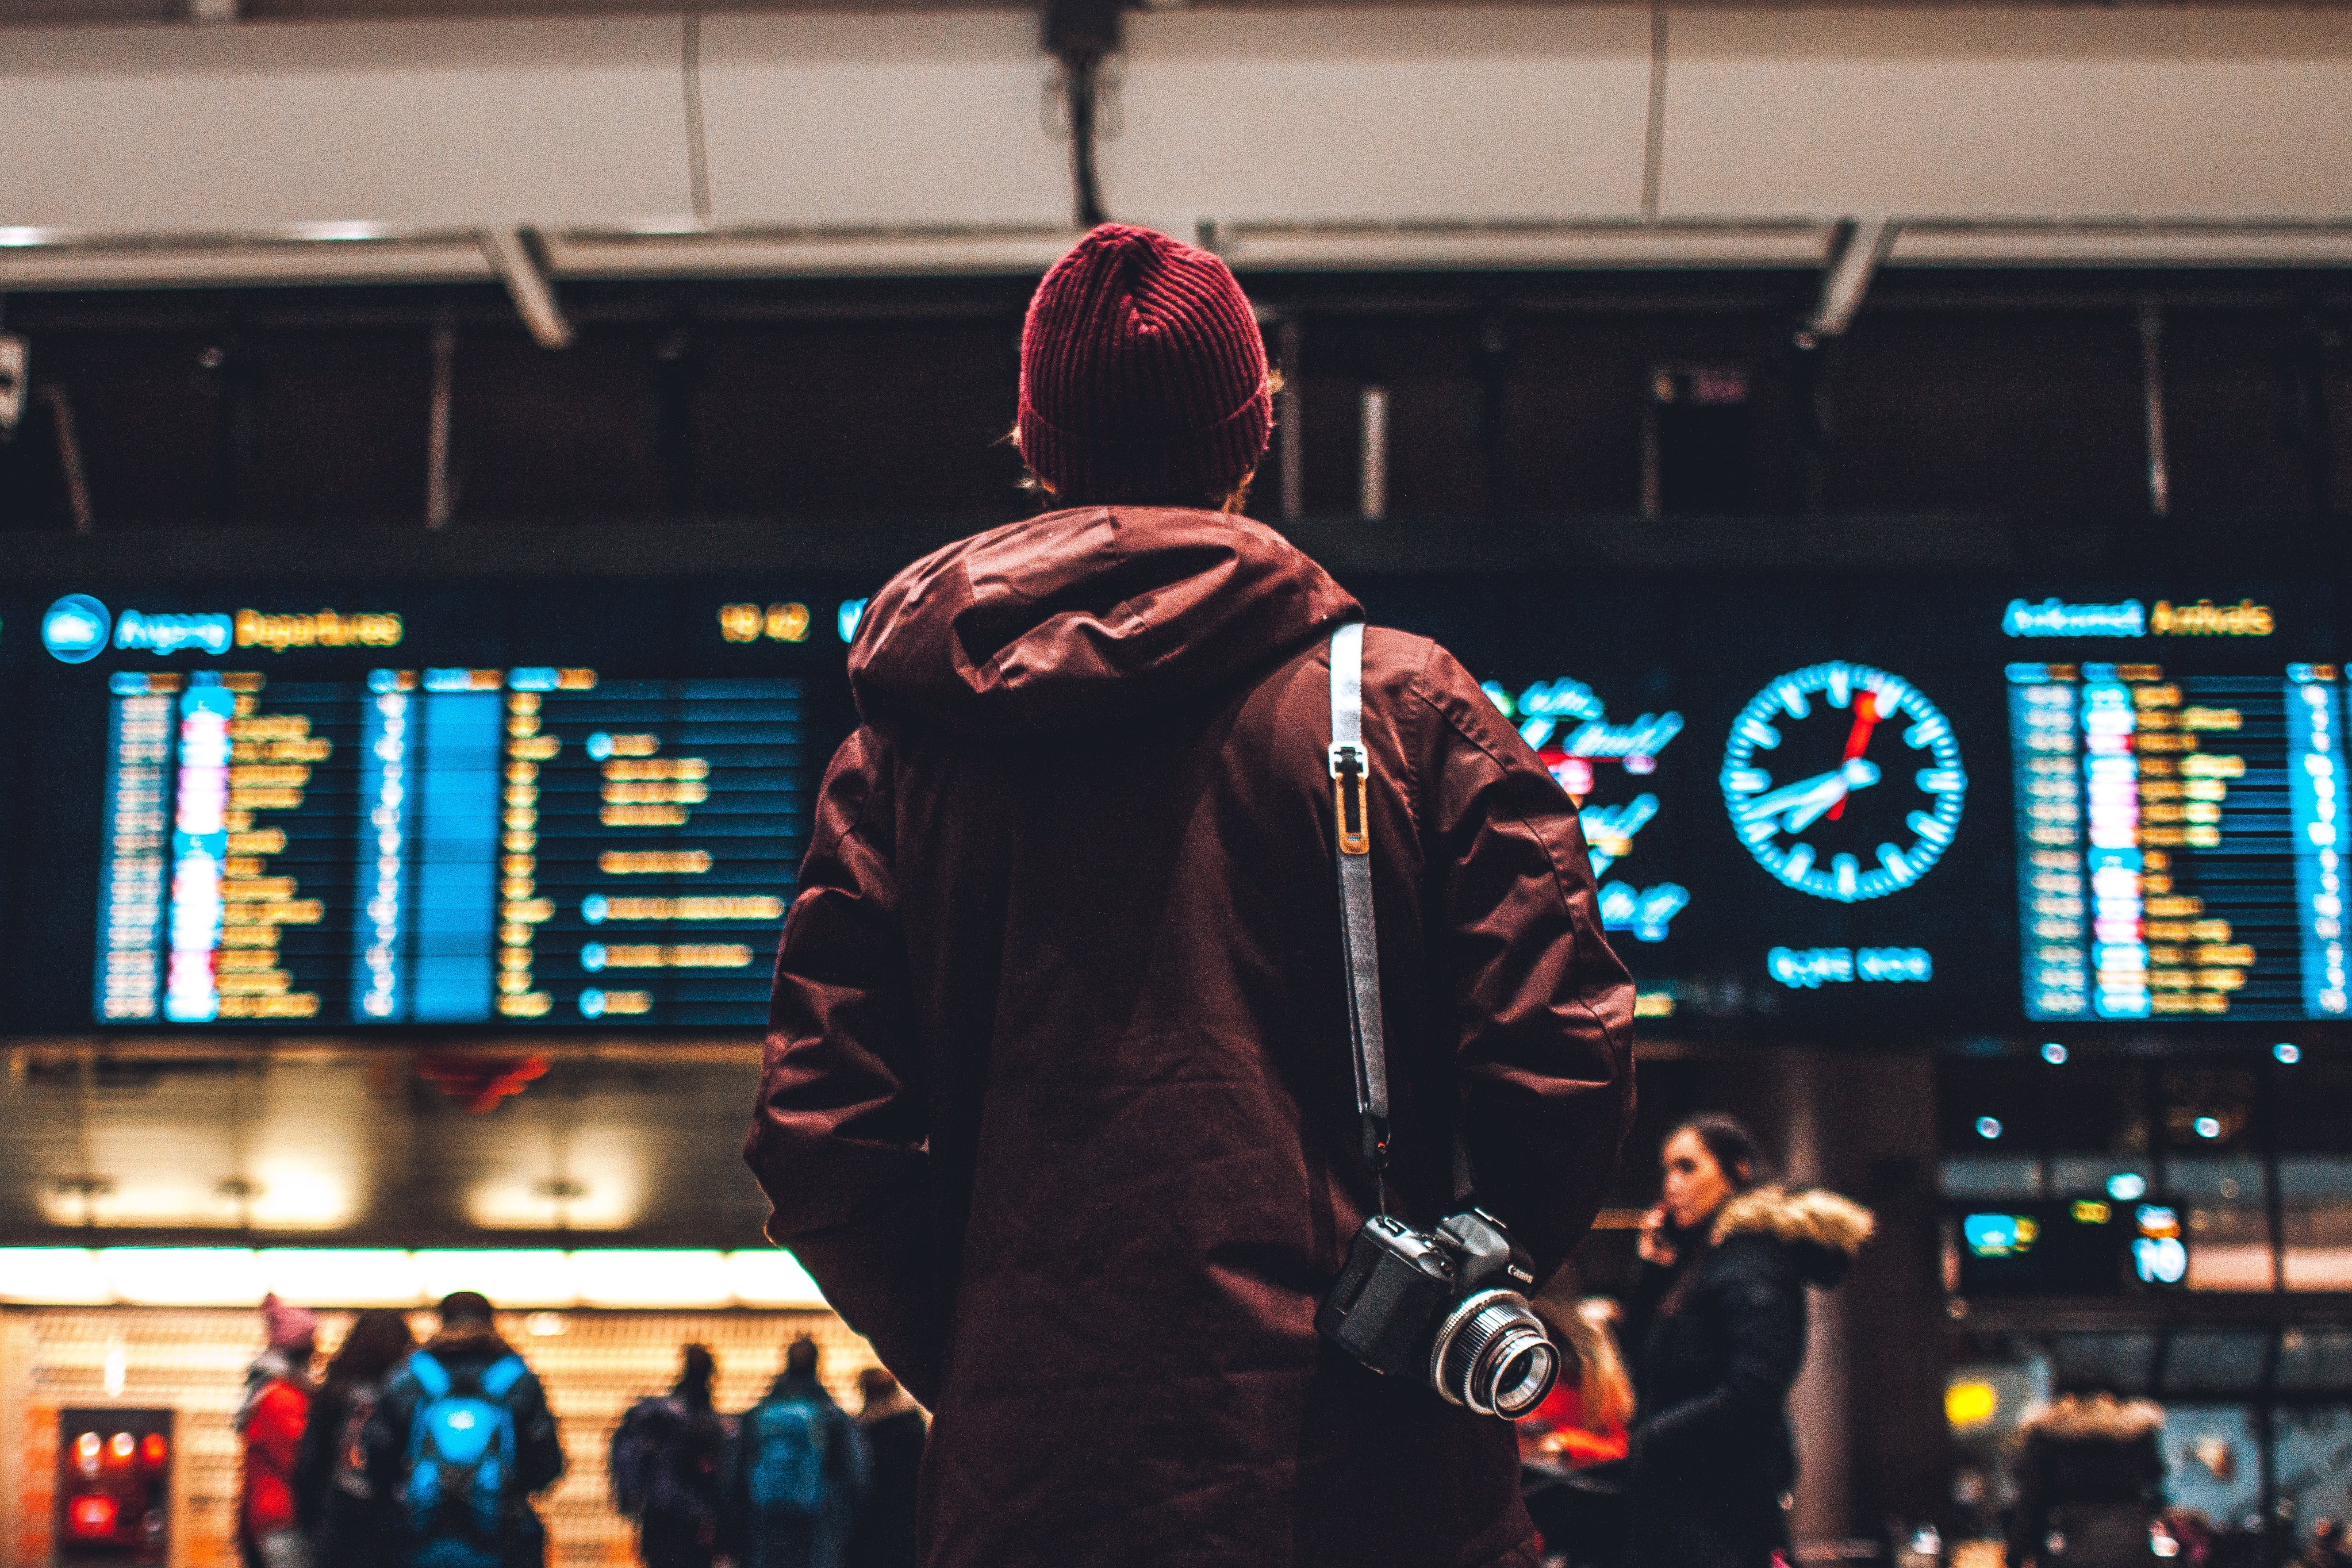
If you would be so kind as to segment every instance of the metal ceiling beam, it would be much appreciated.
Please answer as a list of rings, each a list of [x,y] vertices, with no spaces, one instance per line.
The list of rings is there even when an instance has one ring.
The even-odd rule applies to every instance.
[[[845,228],[568,229],[524,236],[521,230],[406,230],[373,224],[320,224],[246,234],[117,235],[0,225],[0,291],[501,282],[539,340],[558,346],[571,331],[553,288],[562,280],[751,279],[1036,276],[1069,246],[1076,232],[1060,225]],[[1851,229],[1822,219],[1643,221],[1629,218],[1548,222],[1205,223],[1202,234],[1235,267],[1251,273],[1824,271],[1816,330],[1843,330],[1881,266],[1915,272],[1942,267],[2352,269],[2352,221],[1872,220]]]
[[[1843,220],[1838,225],[1829,250],[1818,304],[1807,329],[1816,338],[1842,337],[1857,313],[1874,274],[1890,251],[1896,234],[1895,225],[1885,217]]]
[[[535,341],[542,348],[558,350],[570,345],[573,330],[563,314],[546,273],[542,269],[529,231],[521,229],[494,229],[482,232],[481,247]]]

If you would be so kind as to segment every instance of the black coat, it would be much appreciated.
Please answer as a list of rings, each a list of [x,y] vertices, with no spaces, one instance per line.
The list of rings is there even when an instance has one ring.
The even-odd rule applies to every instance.
[[[915,1568],[918,1559],[916,1526],[919,1472],[927,1439],[928,1427],[922,1411],[909,1405],[900,1410],[860,1418],[870,1466],[867,1494],[853,1534],[850,1568]]]
[[[294,1469],[293,1482],[299,1522],[312,1549],[312,1562],[323,1568],[398,1568],[399,1559],[388,1532],[386,1513],[376,1497],[364,1463],[348,1469],[344,1463],[352,1417],[362,1402],[372,1406],[380,1390],[329,1382],[314,1396]]]
[[[1715,1222],[1712,1242],[1674,1270],[1646,1265],[1632,1306],[1638,1419],[1631,1436],[1630,1524],[1636,1568],[1759,1568],[1788,1541],[1781,1500],[1793,1485],[1797,1465],[1784,1406],[1801,1365],[1806,1338],[1805,1286],[1836,1284],[1870,1226],[1867,1213],[1834,1195],[1760,1189],[1732,1200]]]

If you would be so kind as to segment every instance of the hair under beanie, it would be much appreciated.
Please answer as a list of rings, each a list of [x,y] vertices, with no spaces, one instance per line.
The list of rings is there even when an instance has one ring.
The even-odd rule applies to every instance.
[[[265,1297],[261,1309],[269,1347],[273,1349],[289,1349],[314,1340],[318,1325],[317,1316],[308,1310],[285,1303],[273,1292]]]
[[[1018,434],[1023,455],[1034,472],[1063,497],[1090,503],[1204,497],[1239,485],[1263,458],[1274,423],[1265,350],[1251,306],[1224,262],[1209,253],[1150,230],[1108,223],[1094,229],[1049,270],[1030,303],[1023,340]]]

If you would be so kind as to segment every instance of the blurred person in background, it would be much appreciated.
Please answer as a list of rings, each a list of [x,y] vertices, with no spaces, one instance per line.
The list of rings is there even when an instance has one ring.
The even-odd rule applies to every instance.
[[[1615,1568],[1622,1560],[1625,1534],[1624,1471],[1629,1424],[1635,1410],[1633,1390],[1613,1335],[1616,1303],[1596,1296],[1577,1302],[1569,1312],[1545,1312],[1546,1320],[1567,1356],[1569,1368],[1537,1410],[1517,1422],[1522,1454],[1522,1487],[1529,1511],[1543,1539],[1547,1561],[1563,1562],[1567,1568]]]
[[[1146,229],[1102,225],[1042,279],[1024,322],[1016,444],[1050,511],[949,546],[905,570],[871,600],[848,655],[861,724],[828,769],[779,956],[762,1088],[745,1154],[775,1207],[769,1228],[933,1417],[919,1536],[930,1568],[1122,1563],[1474,1565],[1533,1561],[1511,1427],[1441,1398],[1424,1378],[1383,1377],[1318,1336],[1317,1315],[1379,1199],[1359,1115],[1335,831],[1331,640],[1362,608],[1282,535],[1239,515],[1272,429],[1274,384],[1251,304],[1219,257]],[[1614,1165],[1631,1105],[1632,986],[1603,937],[1576,809],[1466,670],[1429,641],[1375,627],[1361,637],[1361,777],[1393,1134],[1385,1208],[1415,1228],[1453,1213],[1457,1126],[1486,1208],[1548,1276],[1587,1229]]]
[[[309,1568],[309,1549],[299,1521],[294,1482],[297,1455],[306,1428],[313,1390],[310,1369],[316,1354],[317,1317],[310,1312],[286,1304],[272,1292],[261,1305],[268,1346],[248,1369],[243,1396],[233,1421],[240,1440],[242,1465],[237,1540],[246,1568]]]
[[[331,1359],[311,1404],[295,1469],[294,1482],[299,1518],[318,1568],[397,1568],[393,1542],[368,1473],[364,1434],[382,1395],[415,1345],[404,1314],[373,1308],[359,1314]]]
[[[1784,1508],[1796,1477],[1796,1456],[1784,1409],[1806,1348],[1807,1285],[1828,1288],[1841,1281],[1874,1224],[1867,1209],[1823,1191],[1790,1192],[1765,1183],[1764,1160],[1751,1134],[1730,1116],[1698,1116],[1675,1130],[1663,1147],[1663,1201],[1645,1217],[1639,1250],[1643,1264],[1628,1315],[1639,1407],[1630,1443],[1629,1532],[1635,1568],[1764,1568],[1789,1547]]]
[[[858,1516],[852,1544],[851,1568],[913,1568],[918,1560],[916,1527],[919,1471],[928,1433],[927,1416],[886,1368],[871,1365],[859,1374],[862,1405],[857,1420],[870,1464],[866,1500]]]
[[[607,1472],[617,1511],[638,1525],[641,1560],[650,1568],[709,1568],[720,1549],[730,1441],[729,1427],[714,1407],[712,1386],[717,1371],[713,1354],[700,1343],[683,1346],[681,1375],[667,1396],[641,1400],[625,1414],[610,1442]]]
[[[866,1458],[857,1425],[836,1403],[820,1380],[820,1348],[805,1335],[788,1346],[784,1367],[767,1393],[740,1420],[733,1481],[734,1556],[739,1568],[844,1568],[867,1478]]]
[[[2352,1537],[2342,1521],[2333,1519],[2321,1519],[2314,1527],[2310,1540],[2295,1560],[2295,1568],[2352,1568]]]
[[[2009,1568],[2119,1568],[2153,1562],[2150,1530],[2162,1506],[2161,1484],[2166,1469],[2158,1440],[2165,1416],[2162,1407],[2147,1400],[2122,1401],[2105,1390],[2065,1393],[2021,1421],[2014,1470],[2017,1500],[2010,1512]]]
[[[491,1303],[478,1292],[458,1291],[440,1302],[438,1330],[392,1380],[366,1429],[369,1479],[377,1499],[385,1500],[402,1568],[544,1568],[546,1535],[530,1499],[562,1476],[566,1458],[540,1380],[497,1332]]]

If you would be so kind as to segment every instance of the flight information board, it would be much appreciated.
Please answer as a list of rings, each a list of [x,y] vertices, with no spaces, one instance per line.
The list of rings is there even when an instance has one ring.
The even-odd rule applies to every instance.
[[[1802,574],[1548,575],[1352,578],[1371,622],[1433,637],[1458,657],[1580,811],[1607,936],[1635,975],[1643,1017],[1689,1034],[1857,1039],[2325,1021],[2347,1016],[2343,874],[2347,707],[2338,587],[2328,580],[2042,580]],[[728,582],[334,585],[211,594],[137,584],[56,584],[0,604],[0,1008],[7,1030],[758,1028],[824,766],[856,722],[845,665],[871,580]]]
[[[2272,675],[2174,674],[2160,663],[2012,663],[2010,666],[2024,1003],[2032,1019],[2336,1018],[2347,1013],[2343,871],[2344,698],[2336,665],[2298,662]]]
[[[375,669],[357,683],[275,682],[257,670],[113,675],[94,1011],[101,1022],[201,1023],[232,1020],[437,1023],[654,1018],[679,1024],[736,1023],[764,1009],[769,962],[806,831],[805,684],[793,678],[610,679],[587,667]]]

